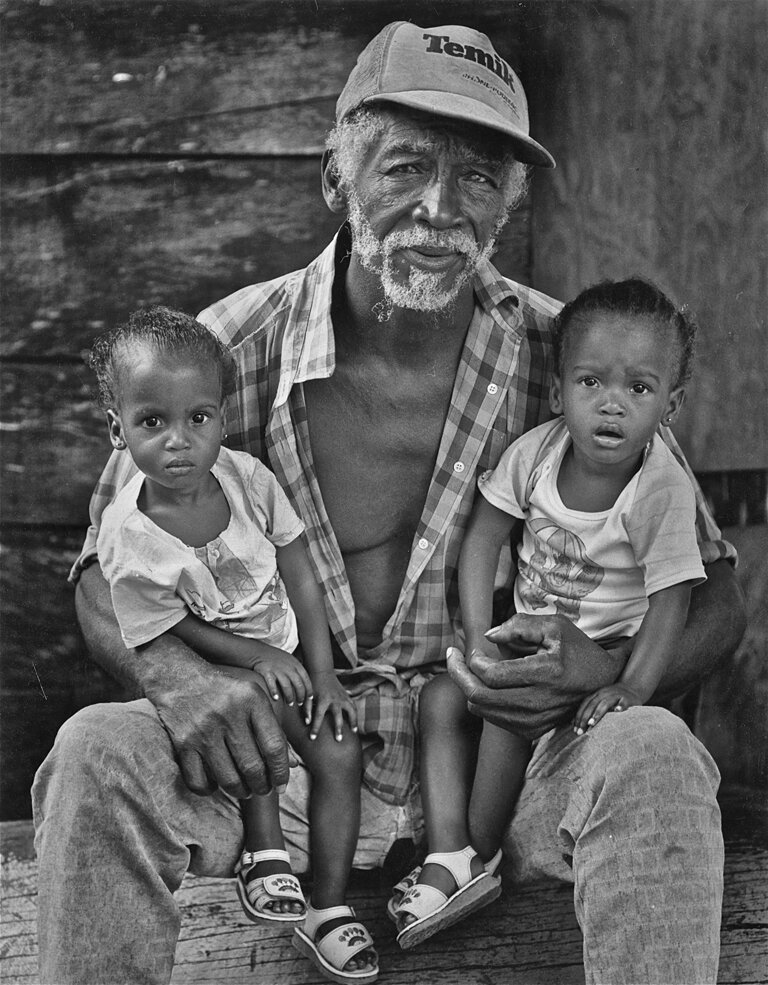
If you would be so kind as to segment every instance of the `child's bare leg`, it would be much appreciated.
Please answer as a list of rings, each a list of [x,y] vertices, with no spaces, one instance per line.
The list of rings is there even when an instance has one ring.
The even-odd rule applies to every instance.
[[[278,797],[276,791],[263,795],[254,794],[247,800],[240,801],[244,830],[244,850],[250,853],[273,850],[277,852],[286,851],[280,823]],[[279,874],[291,872],[290,864],[286,859],[274,858],[257,861],[253,866],[243,868],[242,879],[247,887],[256,880]],[[286,899],[275,899],[262,904],[263,908],[275,913],[303,915],[305,908],[300,901]],[[263,681],[250,671],[240,667],[221,665],[219,670],[228,676],[255,680],[267,692]],[[282,718],[287,709],[283,702],[274,702],[275,713],[284,730],[285,726]]]
[[[279,817],[278,794],[274,791],[265,795],[254,794],[247,800],[240,801],[244,827],[244,850],[251,853],[272,850],[283,852],[285,848]],[[246,886],[257,879],[273,875],[291,872],[290,863],[283,858],[261,859],[244,874]],[[304,907],[300,902],[292,900],[272,900],[264,904],[265,908],[276,913],[291,913],[300,914],[304,912]]]
[[[359,738],[346,727],[341,742],[336,740],[329,719],[325,718],[315,740],[310,740],[307,728],[297,713],[294,718],[286,717],[285,730],[289,741],[305,762],[312,777],[312,789],[310,801],[310,854],[312,873],[312,889],[311,906],[314,911],[345,905],[347,887],[359,833],[362,756]],[[377,962],[376,952],[367,948],[348,960],[344,967],[345,971],[361,971],[374,968]],[[349,915],[323,920],[321,915],[320,929],[325,934],[350,922]]]
[[[473,786],[469,804],[469,825],[470,843],[484,860],[489,859],[500,847],[521,789],[530,753],[530,742],[517,735],[487,722],[483,725]]]
[[[468,820],[468,807],[476,758],[481,721],[467,711],[466,697],[446,673],[431,679],[421,693],[419,722],[421,750],[420,781],[429,852],[450,852],[463,850],[471,841]],[[443,866],[426,864],[423,868],[418,882],[432,885],[449,896],[457,886],[449,873]],[[482,858],[472,858],[472,876],[482,873]]]
[[[341,743],[336,740],[328,718],[324,720],[316,738],[310,741],[307,728],[297,713],[293,722],[286,720],[286,734],[289,741],[305,762],[312,777],[312,791],[310,801],[310,850],[313,885],[313,902],[316,907],[324,908],[343,904],[359,832],[362,756],[358,737],[345,727]]]

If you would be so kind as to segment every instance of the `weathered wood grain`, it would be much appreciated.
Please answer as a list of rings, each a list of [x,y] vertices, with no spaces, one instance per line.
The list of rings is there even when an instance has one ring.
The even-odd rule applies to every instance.
[[[133,309],[158,302],[193,312],[249,283],[281,275],[307,263],[327,245],[340,223],[321,199],[318,161],[150,161],[133,159],[92,162],[27,159],[3,160],[2,200],[3,204],[3,356],[67,355],[74,358],[100,332],[124,319]]]
[[[96,406],[93,374],[82,362],[7,364],[0,368],[0,393],[3,405],[2,446],[0,453],[0,473],[3,489],[2,520],[7,523],[74,526],[85,528],[88,524],[88,504],[95,482],[111,451],[103,416]],[[21,604],[35,582],[25,579],[25,593],[18,598]],[[9,612],[5,602],[2,611]]]
[[[36,769],[50,749],[59,728],[68,717],[82,707],[100,700],[121,699],[123,691],[86,658],[74,611],[74,589],[65,581],[68,569],[78,552],[83,533],[34,529],[4,530],[0,536],[0,595],[2,599],[2,673],[0,677],[0,801],[4,818],[25,818],[30,816],[29,789]]]
[[[694,468],[703,471],[765,468],[768,463],[768,348],[765,344],[768,213],[768,154],[764,138],[768,91],[763,83],[768,73],[768,5],[762,0],[725,3],[706,0],[607,0],[603,2],[531,5],[529,27],[537,26],[538,44],[528,51],[523,67],[534,121],[538,121],[539,137],[560,163],[537,187],[533,231],[534,285],[565,299],[594,281],[638,274],[653,279],[694,310],[701,324],[699,355],[687,405],[677,427]]]
[[[429,3],[424,0],[352,0],[266,2],[235,0],[196,0],[159,4],[153,1],[50,0],[45,4],[7,0],[4,6],[5,54],[1,80],[0,124],[6,153],[215,153],[256,154],[317,153],[322,149],[324,136],[334,120],[335,101],[360,51],[382,26],[395,19],[408,19],[424,25],[469,21],[493,37],[500,49],[512,60],[515,44],[509,28],[522,14],[517,6],[502,1]]]
[[[349,899],[374,936],[380,954],[381,982],[390,985],[442,982],[471,985],[579,985],[584,981],[581,953],[581,935],[573,916],[572,887],[548,883],[516,890],[508,887],[497,903],[412,952],[402,952],[394,941],[392,926],[383,913],[389,886],[379,872],[356,877]],[[290,933],[246,922],[236,900],[231,880],[188,877],[177,895],[182,913],[182,930],[176,954],[175,985],[190,983],[252,982],[286,985],[316,985],[322,980],[290,946]],[[763,799],[753,792],[725,790],[721,795],[726,842],[725,885],[721,939],[720,985],[742,985],[764,981],[768,957],[768,817]],[[2,902],[2,980],[29,985],[36,981],[35,868],[31,853],[30,823],[2,826],[4,892]],[[748,823],[729,812],[749,797]]]

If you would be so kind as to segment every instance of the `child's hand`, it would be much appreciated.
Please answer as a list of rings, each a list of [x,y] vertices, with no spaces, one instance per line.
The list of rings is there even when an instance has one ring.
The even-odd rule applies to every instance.
[[[309,728],[311,740],[316,739],[324,717],[327,713],[331,720],[331,726],[337,741],[342,741],[344,718],[346,717],[352,732],[357,732],[357,716],[354,703],[341,684],[333,670],[312,675],[313,694],[310,695],[305,706],[305,721]]]
[[[290,707],[295,703],[301,705],[312,698],[312,683],[302,663],[289,653],[275,649],[275,653],[259,654],[254,658],[251,669],[264,680],[268,692],[275,701],[282,697]]]
[[[602,688],[583,701],[574,719],[573,730],[577,735],[581,735],[588,729],[593,727],[609,712],[616,712],[623,711],[630,707],[644,704],[644,700],[639,694],[623,684],[617,683]]]

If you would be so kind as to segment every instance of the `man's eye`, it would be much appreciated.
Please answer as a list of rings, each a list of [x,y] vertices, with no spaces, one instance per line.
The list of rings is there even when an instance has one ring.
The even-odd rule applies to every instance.
[[[475,184],[486,185],[493,188],[497,188],[497,182],[488,174],[476,171],[472,171],[467,174],[467,180]]]
[[[193,424],[200,425],[204,424],[210,419],[210,415],[204,412],[198,412],[193,414],[191,419]]]
[[[593,377],[583,377],[580,382],[583,386],[591,388],[598,386],[598,380]]]
[[[394,175],[403,174],[415,174],[419,172],[419,166],[413,162],[401,162],[391,167],[389,173]]]

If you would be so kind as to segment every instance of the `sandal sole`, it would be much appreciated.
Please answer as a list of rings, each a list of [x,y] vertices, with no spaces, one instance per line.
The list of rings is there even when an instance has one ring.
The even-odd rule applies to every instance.
[[[259,911],[255,910],[248,899],[242,880],[238,876],[236,879],[236,891],[243,910],[247,918],[252,922],[257,923],[261,923],[265,922],[270,923],[296,924],[304,921],[306,917],[306,911],[301,914],[268,914],[264,911]]]
[[[356,985],[369,985],[377,980],[379,975],[378,966],[375,971],[346,973],[330,965],[322,956],[311,939],[299,929],[295,928],[292,940],[294,948],[303,956],[310,960],[318,970],[330,980],[340,985],[348,985],[352,983]]]
[[[387,902],[386,907],[387,915],[391,922],[396,925],[398,919],[397,914],[397,910],[404,894],[404,891],[395,896],[396,889]],[[486,865],[486,871],[491,877],[500,878],[498,874],[503,860],[500,850]],[[413,872],[417,872],[417,879],[423,866],[418,866]],[[403,882],[409,877],[405,876],[401,882]]]
[[[397,942],[404,951],[416,946],[435,934],[447,928],[494,901],[501,893],[501,881],[486,873],[452,895],[439,909],[404,928],[397,936]]]

